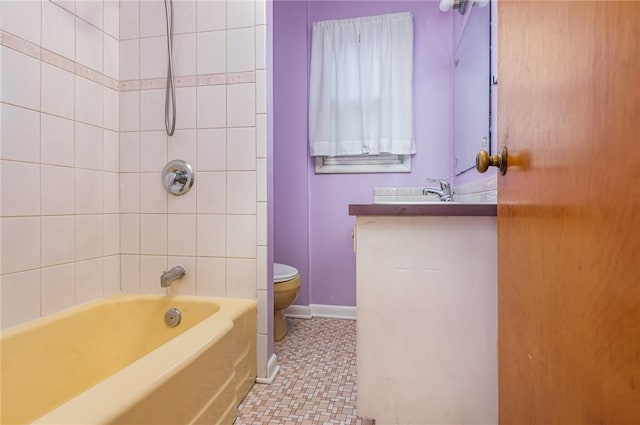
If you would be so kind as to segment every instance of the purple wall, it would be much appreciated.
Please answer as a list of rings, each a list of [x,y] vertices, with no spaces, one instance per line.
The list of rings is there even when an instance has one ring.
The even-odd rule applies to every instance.
[[[452,14],[439,12],[437,1],[279,1],[275,0],[274,6],[274,191],[275,261],[293,265],[300,270],[303,282],[296,304],[355,305],[355,262],[351,234],[355,219],[348,215],[348,204],[353,203],[371,203],[373,187],[398,186],[423,186],[426,177],[453,179],[451,141],[451,106]],[[414,17],[414,106],[417,154],[412,158],[412,173],[315,175],[313,160],[308,157],[307,132],[308,40],[312,23],[316,21],[390,13],[410,10]]]

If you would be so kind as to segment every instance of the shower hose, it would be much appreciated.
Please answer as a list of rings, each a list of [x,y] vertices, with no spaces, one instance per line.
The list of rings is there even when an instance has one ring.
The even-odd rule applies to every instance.
[[[164,0],[167,31],[167,41],[168,61],[167,76],[165,100],[165,126],[167,134],[171,136],[174,134],[176,122],[176,105],[175,90],[173,66],[173,0]],[[170,107],[172,111],[170,115]]]

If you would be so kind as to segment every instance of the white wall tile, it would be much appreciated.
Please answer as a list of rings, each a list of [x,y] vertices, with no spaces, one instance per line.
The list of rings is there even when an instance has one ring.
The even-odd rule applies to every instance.
[[[75,120],[98,126],[103,126],[103,90],[102,86],[94,82],[78,76],[75,77]]]
[[[42,103],[42,111],[67,118],[74,119],[74,98],[72,94],[74,93],[74,74],[48,64],[42,62],[42,91],[41,95]]]
[[[14,217],[12,218],[1,218],[1,225],[2,231],[0,234],[2,250],[0,251],[2,268],[1,273],[10,273],[32,269],[40,267],[40,217]]]
[[[1,216],[15,216],[40,215],[40,165],[31,163],[18,162],[2,160],[0,163],[0,175],[1,189],[0,193],[1,203]]]
[[[165,131],[144,131],[140,133],[140,171],[145,172],[161,172],[167,161],[167,136]]]
[[[267,176],[267,162],[266,158],[257,159],[257,169],[256,173],[257,189],[257,201],[262,202],[268,202],[267,183],[268,185]]]
[[[257,245],[266,246],[267,244],[267,202],[258,202],[256,207],[257,209],[256,220],[257,224],[256,235],[256,239]]]
[[[76,0],[49,0],[52,2],[74,15],[75,15],[76,7]]]
[[[224,257],[226,249],[225,246],[226,242],[226,219],[224,215],[213,215],[197,214],[197,256],[209,256]]]
[[[268,326],[267,305],[268,299],[267,294],[267,290],[257,290],[257,332],[260,334],[268,334]]]
[[[74,214],[75,210],[75,174],[73,168],[43,165],[41,167],[41,211],[42,215],[57,214]]]
[[[227,40],[227,72],[253,71],[255,68],[255,28],[247,28],[228,30],[226,34]]]
[[[0,3],[0,28],[12,34],[29,41],[40,46],[41,38],[41,8],[40,1],[9,1],[5,0]]]
[[[124,293],[136,293],[140,292],[140,284],[139,280],[140,270],[139,255],[121,255],[121,291]]]
[[[46,316],[75,306],[75,265],[72,263],[43,268],[41,274],[42,302],[42,315]]]
[[[103,297],[104,273],[103,269],[104,265],[103,257],[75,263],[76,279],[76,303],[79,304],[86,303]]]
[[[139,173],[120,173],[120,213],[140,213],[140,177]]]
[[[140,286],[141,292],[148,294],[167,294],[167,289],[160,286],[160,277],[163,271],[167,270],[167,256],[154,256],[140,255]]]
[[[139,0],[127,0],[125,1],[120,1],[119,22],[120,33],[119,36],[120,40],[139,38],[140,16],[140,4]]]
[[[255,65],[256,69],[266,69],[266,25],[260,25],[255,28],[256,39],[255,50],[256,55],[255,60]]]
[[[200,296],[211,296],[224,297],[226,294],[226,262],[224,258],[217,258],[197,257],[197,281],[196,294]]]
[[[104,148],[103,163],[103,169],[106,171],[116,172],[115,173],[119,172],[119,134],[118,132],[105,129],[103,132],[103,144]]]
[[[104,275],[103,273],[104,284],[103,286],[104,296],[109,296],[121,292],[120,287],[120,278],[121,272],[120,259],[120,255],[113,255],[104,257]]]
[[[105,0],[104,5],[104,32],[108,34],[112,37],[117,39],[120,35],[120,2],[117,0]]]
[[[195,32],[190,34],[174,35],[174,74],[177,76],[181,76],[196,75],[196,36]],[[166,67],[165,65],[164,75],[166,75]],[[166,41],[165,43],[165,52],[166,50]]]
[[[258,25],[266,25],[266,1],[264,0],[256,0],[255,3],[255,10],[256,14],[255,19],[255,24]]]
[[[103,255],[108,256],[119,254],[120,250],[120,220],[119,214],[105,214],[103,218],[103,229],[104,233],[103,242]]]
[[[166,34],[166,27],[165,6],[163,1],[145,1],[140,1],[140,37],[145,37],[160,36]]]
[[[227,99],[226,86],[203,86],[197,88],[197,126],[199,129],[204,128],[218,128],[225,127],[227,119],[226,114],[226,105]]]
[[[256,290],[256,259],[232,258],[227,258],[226,263],[227,274],[226,277],[226,296],[233,298],[241,298],[256,299],[257,295]]]
[[[40,269],[26,272],[0,276],[1,306],[1,321],[2,329],[6,329],[35,319],[40,316],[40,302],[41,298],[40,281]]]
[[[76,16],[77,16],[90,23],[94,26],[102,30],[103,28],[103,0],[81,0],[76,2]]]
[[[119,40],[119,77],[121,81],[132,80],[140,79],[140,39],[134,39],[130,40]]]
[[[211,31],[209,32],[201,32],[197,34],[197,74],[214,74],[226,72],[226,31]]]
[[[233,0],[227,2],[227,8],[226,12],[227,19],[226,26],[228,29],[233,28],[237,28],[250,27],[255,25],[255,5],[253,0]]]
[[[167,69],[167,47],[166,36],[144,38],[140,39],[140,77],[141,79],[166,77]]]
[[[40,113],[31,110],[13,106],[6,104],[1,104],[0,115],[2,118],[2,125],[0,128],[0,157],[3,159],[9,159],[21,161],[36,162],[40,162]]]
[[[165,98],[165,89],[159,90],[142,90],[140,96],[140,130],[165,130],[164,112]]]
[[[103,130],[98,127],[78,122],[75,123],[75,167],[97,170],[102,170],[103,166]]]
[[[82,260],[99,257],[103,256],[104,242],[104,231],[103,227],[104,217],[101,213],[94,215],[75,215],[75,256],[76,260]]]
[[[196,252],[196,214],[168,214],[168,254],[176,256],[195,256]]]
[[[197,178],[198,191],[197,194],[197,212],[201,214],[205,213],[222,214],[226,213],[226,193],[227,189],[226,178],[226,173],[222,172],[199,172]]]
[[[167,260],[167,268],[171,268],[177,265],[182,265],[185,269],[185,276],[173,282],[171,286],[168,290],[169,295],[175,296],[178,295],[196,295],[197,273],[196,257],[178,256],[169,256]]]
[[[167,255],[167,214],[141,214],[140,219],[140,250],[141,254],[150,255]]]
[[[197,150],[198,154],[196,167],[198,171],[220,171],[226,169],[226,129],[197,129]]]
[[[256,214],[256,173],[250,171],[246,172],[231,172],[227,173],[227,214]]]
[[[74,152],[75,146],[74,131],[75,127],[73,121],[68,119],[56,117],[52,115],[42,114],[41,120],[42,130],[42,143],[41,147],[42,153],[41,159],[43,163],[59,165],[73,166],[75,159]]]
[[[193,87],[176,88],[176,104],[180,105],[178,109],[176,120],[176,129],[192,129],[196,128],[196,88]],[[163,104],[162,103],[164,109],[164,102]],[[164,111],[163,116],[164,118]]]
[[[89,24],[82,19],[76,18],[76,62],[83,65],[100,72],[103,72],[103,33],[97,28]],[[85,4],[90,4],[95,2],[89,1],[79,1],[78,6]]]
[[[226,2],[223,0],[197,0],[197,32],[225,29],[226,25]]]
[[[257,158],[267,158],[267,136],[266,132],[267,127],[266,122],[266,114],[256,114],[256,130]]]
[[[256,248],[256,215],[227,215],[226,248],[226,257],[256,258],[257,253]],[[253,278],[254,282],[256,278],[254,274]]]
[[[267,277],[267,260],[268,250],[267,246],[257,246],[257,290],[267,290],[269,282],[269,280]]]
[[[75,18],[73,14],[65,10],[53,3],[46,1],[42,1],[42,47],[43,47],[75,61]]]
[[[173,136],[169,138],[168,145],[168,160],[180,159],[185,161],[195,167],[196,161],[196,130],[176,130]]]
[[[228,127],[243,127],[255,125],[255,83],[237,84],[227,86],[227,121]]]
[[[104,74],[108,76],[117,80],[119,79],[119,70],[120,66],[119,55],[119,41],[111,36],[106,34],[105,33],[103,38],[104,42],[103,63]]]
[[[174,3],[174,34],[191,33],[196,31],[196,0],[181,0]]]
[[[120,249],[122,254],[139,254],[140,250],[139,246],[140,232],[140,215],[136,214],[120,214]]]
[[[255,127],[246,127],[244,128],[229,128],[227,131],[227,169],[233,171],[256,170],[256,154]]]
[[[111,130],[117,131],[119,128],[119,92],[103,86],[103,126]]]
[[[196,212],[197,194],[199,183],[193,185],[189,192],[183,195],[177,196],[168,196],[167,207],[168,213],[173,214],[195,214]],[[196,175],[196,179],[199,179],[198,175]]]
[[[120,172],[135,172],[139,170],[140,154],[140,132],[127,132],[125,133],[120,133]]]
[[[267,370],[266,368],[267,362],[263,360],[268,358],[268,340],[269,336],[262,334],[257,334],[257,376],[259,377],[268,378]]]
[[[59,264],[73,262],[75,253],[75,220],[73,215],[63,215],[61,216],[43,216],[41,219],[41,261],[43,267]]]
[[[103,179],[103,172],[93,170],[75,169],[75,208],[76,214],[103,214],[103,192],[104,188]]]
[[[106,214],[116,214],[120,212],[119,203],[119,174],[116,172],[103,172],[104,186],[104,197],[103,195],[104,203],[103,212]]]
[[[116,0],[104,0],[104,32],[118,40],[120,31],[119,32],[120,6],[120,1]]]
[[[267,103],[266,99],[267,95],[266,82],[266,70],[257,70],[256,73],[256,113],[261,114],[267,114]]]
[[[40,62],[32,57],[23,54],[3,46],[0,49],[0,60],[2,63],[2,72],[0,76],[0,100],[17,105],[37,110],[40,109]]]
[[[129,92],[119,92],[120,102],[119,115],[120,117],[120,131],[136,131],[140,129],[140,91],[131,91]]]
[[[161,172],[155,173],[140,173],[140,213],[167,213],[167,193],[162,185],[161,176]]]

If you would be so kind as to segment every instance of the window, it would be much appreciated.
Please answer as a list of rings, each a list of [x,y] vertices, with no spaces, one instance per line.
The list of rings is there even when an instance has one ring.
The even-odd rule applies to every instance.
[[[318,22],[314,23],[312,35],[309,104],[309,140],[311,156],[316,156],[316,173],[347,172],[409,172],[411,165],[410,156],[415,153],[415,145],[413,123],[413,89],[412,84],[413,62],[413,37],[412,16],[409,12],[369,17]]]

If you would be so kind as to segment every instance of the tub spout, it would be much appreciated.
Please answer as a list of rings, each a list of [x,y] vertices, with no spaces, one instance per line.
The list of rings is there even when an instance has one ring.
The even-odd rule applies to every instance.
[[[161,287],[165,288],[170,286],[176,280],[184,276],[186,272],[183,266],[179,265],[174,267],[167,271],[163,272],[160,278],[161,283]]]

